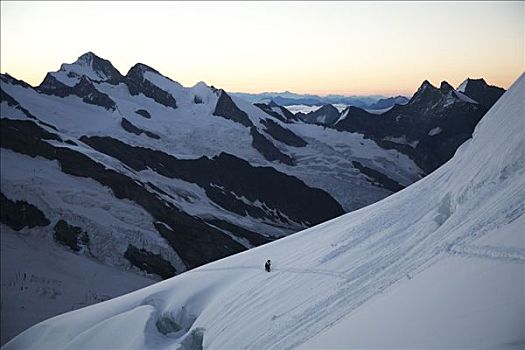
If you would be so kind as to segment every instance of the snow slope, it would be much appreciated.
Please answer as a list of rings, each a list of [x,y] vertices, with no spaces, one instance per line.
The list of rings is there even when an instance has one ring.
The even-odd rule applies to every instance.
[[[384,333],[394,342],[381,343],[370,329],[352,343],[338,343],[342,348],[355,344],[363,347],[387,345],[432,347],[493,345],[523,346],[523,274],[525,263],[522,226],[525,209],[525,169],[524,110],[525,78],[523,74],[485,116],[476,129],[473,138],[461,146],[452,160],[419,182],[377,203],[272,243],[205,265],[154,285],[115,299],[58,316],[34,326],[5,345],[6,349],[33,347],[46,348],[125,348],[130,349],[217,348],[294,348],[311,339],[313,347],[330,347],[330,329],[340,335],[342,331],[336,328],[355,317],[365,321],[377,319],[380,310],[390,311],[409,310],[407,317],[393,315],[384,322],[405,322],[395,327],[403,334]],[[469,338],[448,327],[429,333],[428,326],[450,322],[476,336]],[[409,324],[420,315],[427,317],[421,326],[428,331],[413,338],[414,329]],[[474,300],[465,302],[465,290],[493,289],[492,293],[478,292]],[[492,323],[514,325],[508,329],[498,328],[487,332],[485,326]],[[262,265],[270,257],[273,262],[273,272],[265,273]],[[427,302],[409,297],[419,292],[429,293]],[[450,291],[450,296],[436,295],[441,290]],[[443,307],[453,306],[453,311],[443,314]],[[513,278],[506,278],[502,273],[510,273]],[[416,310],[419,304],[427,310]]]

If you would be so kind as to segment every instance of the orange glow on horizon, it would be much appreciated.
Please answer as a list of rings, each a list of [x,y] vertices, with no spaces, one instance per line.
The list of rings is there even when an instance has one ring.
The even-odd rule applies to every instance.
[[[254,93],[290,91],[303,94],[378,95],[412,95],[425,79],[437,86],[444,80],[457,87],[466,77],[483,78],[490,84],[508,88],[525,69],[525,4],[521,2],[368,2],[152,2],[32,2],[17,2],[1,1],[1,71],[34,85],[39,85],[47,72],[58,70],[61,63],[70,63],[83,53],[91,51],[108,60],[124,75],[134,63],[143,62],[187,87],[201,81],[229,91]]]

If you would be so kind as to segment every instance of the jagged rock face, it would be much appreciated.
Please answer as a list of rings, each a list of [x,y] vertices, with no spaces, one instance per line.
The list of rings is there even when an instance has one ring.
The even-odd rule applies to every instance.
[[[163,90],[152,83],[144,77],[144,72],[150,72],[161,75],[159,72],[148,66],[139,63],[133,66],[126,75],[124,80],[131,95],[137,95],[141,93],[159,103],[165,106],[175,109],[177,108],[177,103],[174,97],[168,92]]]
[[[343,130],[359,132],[372,139],[385,148],[395,148],[411,157],[422,169],[429,173],[451,158],[459,145],[472,136],[472,132],[479,121],[486,112],[487,108],[469,99],[444,81],[438,89],[426,80],[406,105],[397,105],[380,116],[374,115],[356,107],[350,107],[345,111],[346,117],[338,122],[335,127],[339,130]]]
[[[468,78],[458,89],[468,96],[476,101],[488,109],[498,100],[505,91],[505,89],[490,85],[488,85],[484,79],[472,79]]]
[[[329,104],[323,106],[317,110],[313,111],[301,116],[302,120],[308,123],[324,125],[328,126],[332,125],[339,119],[340,115],[339,111],[333,105]]]
[[[228,94],[223,90],[219,90],[219,98],[216,105],[213,115],[219,116],[233,121],[241,124],[247,127],[251,127],[254,125],[246,113],[237,107],[237,106]]]

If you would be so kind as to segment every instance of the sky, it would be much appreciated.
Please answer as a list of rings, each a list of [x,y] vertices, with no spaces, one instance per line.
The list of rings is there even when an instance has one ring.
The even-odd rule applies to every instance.
[[[383,95],[412,94],[425,79],[436,85],[445,80],[457,87],[466,77],[485,78],[489,83],[507,88],[525,69],[525,2],[451,2],[130,2],[13,2],[1,0],[0,70],[37,86],[48,71],[57,71],[62,63],[72,63],[82,54],[89,51],[110,60],[123,75],[137,62],[145,63],[187,87],[201,81],[232,92],[292,91],[297,93],[358,95],[379,94]]]

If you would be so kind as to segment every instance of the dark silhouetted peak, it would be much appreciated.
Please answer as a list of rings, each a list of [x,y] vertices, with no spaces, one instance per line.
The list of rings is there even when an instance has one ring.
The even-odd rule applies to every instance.
[[[489,109],[499,98],[505,91],[505,89],[487,84],[483,78],[475,79],[467,78],[458,88],[458,90],[467,96],[476,101],[480,104]]]
[[[454,89],[448,82],[444,81],[442,81],[440,87],[440,91],[443,93],[451,93],[449,92],[454,91]]]
[[[418,88],[418,92],[420,90],[424,90],[429,88],[434,89],[436,89],[436,87],[431,84],[428,80],[424,80],[419,89]]]
[[[440,90],[434,86],[426,79],[421,85],[413,96],[410,100],[408,104],[417,104],[426,103],[440,98],[441,94]]]
[[[457,89],[457,90],[464,93],[468,85],[472,88],[485,88],[489,87],[489,86],[483,78],[477,78],[479,79],[472,78],[468,78],[460,84]]]

